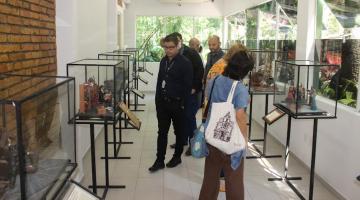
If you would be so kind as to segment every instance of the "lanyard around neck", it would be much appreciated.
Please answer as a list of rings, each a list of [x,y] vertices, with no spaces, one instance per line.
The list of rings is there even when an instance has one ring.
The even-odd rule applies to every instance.
[[[172,68],[174,64],[175,63],[174,58],[169,62],[167,59],[165,69],[165,73],[168,73]]]

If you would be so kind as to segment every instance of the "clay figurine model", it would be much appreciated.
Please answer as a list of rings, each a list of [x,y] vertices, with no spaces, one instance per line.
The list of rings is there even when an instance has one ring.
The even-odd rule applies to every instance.
[[[295,87],[291,85],[289,87],[287,96],[285,100],[287,103],[290,103],[294,102],[295,98]]]
[[[305,88],[301,85],[300,90],[301,88],[301,98],[303,103],[307,102],[306,101],[306,97],[304,96],[306,96],[306,92]]]
[[[98,90],[99,95],[98,93],[99,98],[99,102],[102,103],[104,103],[105,99],[104,101],[105,90],[103,85],[99,86],[99,92]]]
[[[106,107],[111,107],[112,105],[112,96],[111,91],[107,91],[104,95],[104,102]]]
[[[316,99],[315,101],[316,95],[316,90],[312,87],[311,86],[310,95],[310,109],[313,110],[317,110]]]
[[[297,103],[303,103],[307,102],[305,100],[305,89],[301,83],[298,90],[297,98],[296,96],[297,100]]]
[[[311,90],[307,90],[306,95],[306,104],[309,105],[310,105],[311,98],[310,94]]]
[[[102,116],[103,116],[107,113],[106,112],[105,106],[101,105],[97,107],[97,115]]]
[[[80,110],[79,108],[80,113],[84,113],[88,112],[93,109],[94,109],[99,105],[100,91],[99,92],[100,89],[98,85],[96,83],[94,78],[89,78],[84,84],[80,84],[80,91],[79,89],[80,97]]]

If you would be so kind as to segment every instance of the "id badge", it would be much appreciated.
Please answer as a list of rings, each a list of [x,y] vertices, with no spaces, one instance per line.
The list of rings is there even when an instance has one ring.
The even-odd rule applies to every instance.
[[[164,79],[162,82],[162,88],[164,89],[166,85],[166,81]]]

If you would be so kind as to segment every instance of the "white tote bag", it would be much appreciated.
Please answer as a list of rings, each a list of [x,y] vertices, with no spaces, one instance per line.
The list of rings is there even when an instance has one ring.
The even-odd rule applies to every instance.
[[[213,146],[225,153],[229,155],[239,151],[246,148],[246,142],[241,132],[236,120],[236,111],[232,102],[234,94],[238,81],[234,81],[233,83],[226,102],[212,103],[210,117],[208,125],[205,131],[205,138],[208,143]]]

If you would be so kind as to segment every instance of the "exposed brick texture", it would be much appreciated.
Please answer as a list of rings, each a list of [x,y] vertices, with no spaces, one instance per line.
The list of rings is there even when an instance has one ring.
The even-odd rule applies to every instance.
[[[4,73],[9,72],[24,75],[56,75],[57,70],[56,55],[56,51],[55,0],[0,0],[0,73]],[[40,147],[44,147],[49,143],[48,134],[50,130],[50,125],[59,125],[59,123],[52,123],[59,120],[59,113],[57,112],[57,91],[54,90],[22,105],[23,125],[23,132],[27,151],[38,151]],[[7,98],[13,98],[30,95],[55,83],[53,79],[40,81],[32,80],[27,80],[17,77],[0,79],[0,99]],[[5,125],[0,123],[0,128],[5,128],[13,143],[16,143],[16,132],[15,109],[11,104],[4,107],[0,108],[0,119],[6,122]],[[1,114],[5,111],[5,115]],[[6,116],[6,119],[1,118]]]
[[[41,73],[56,75],[56,58],[55,19],[55,0],[0,0],[0,73],[7,72],[15,72],[19,74],[28,74],[26,75]]]

